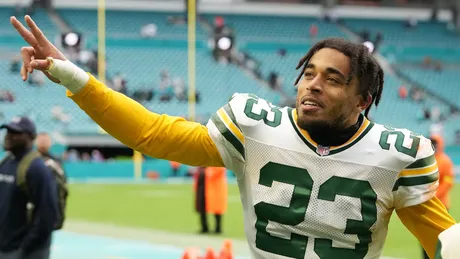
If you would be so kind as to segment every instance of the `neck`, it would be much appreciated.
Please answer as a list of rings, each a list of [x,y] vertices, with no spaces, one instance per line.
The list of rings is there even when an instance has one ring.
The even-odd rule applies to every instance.
[[[27,153],[31,150],[31,147],[27,147],[25,148],[17,149],[9,151],[17,158],[21,158]]]
[[[308,129],[308,133],[313,140],[320,145],[325,146],[338,146],[343,144],[347,142],[358,130],[363,122],[364,118],[361,114],[356,123],[349,127],[343,129],[331,128],[324,128]]]

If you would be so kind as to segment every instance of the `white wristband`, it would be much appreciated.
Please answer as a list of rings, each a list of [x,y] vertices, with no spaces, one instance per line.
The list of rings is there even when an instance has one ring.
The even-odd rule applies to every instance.
[[[83,70],[68,60],[63,61],[49,57],[46,59],[50,62],[50,66],[47,71],[51,74],[50,75],[56,78],[60,81],[59,85],[60,84],[67,88],[71,92],[74,94],[78,93],[86,85],[90,78],[88,74]]]

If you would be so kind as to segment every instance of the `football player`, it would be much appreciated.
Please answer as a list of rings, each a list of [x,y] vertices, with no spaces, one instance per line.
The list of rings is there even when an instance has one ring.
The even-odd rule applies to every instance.
[[[296,109],[281,108],[251,94],[236,94],[214,114],[206,126],[179,118],[150,112],[140,104],[111,89],[67,60],[63,54],[49,42],[30,17],[26,15],[25,19],[30,31],[12,16],[11,23],[30,46],[22,48],[23,66],[20,74],[25,81],[32,70],[42,70],[49,79],[67,88],[67,95],[98,124],[110,134],[128,146],[150,156],[196,166],[223,166],[233,171],[237,179],[244,211],[245,233],[254,259],[291,258],[328,259],[344,258],[351,259],[377,258],[381,255],[391,214],[395,211],[403,223],[418,239],[432,259],[435,255],[439,234],[456,223],[435,195],[438,184],[438,170],[431,141],[408,130],[389,127],[368,121],[367,116],[372,105],[379,103],[383,89],[384,75],[381,67],[364,46],[339,39],[327,39],[319,42],[301,59],[297,68],[302,68],[296,83],[298,89]]]

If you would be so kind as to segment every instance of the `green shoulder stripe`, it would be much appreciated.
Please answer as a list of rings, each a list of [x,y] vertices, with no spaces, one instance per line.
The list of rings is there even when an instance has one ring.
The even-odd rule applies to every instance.
[[[436,160],[434,155],[431,155],[431,156],[417,160],[408,166],[407,165],[406,169],[421,168],[432,165]]]
[[[244,147],[242,143],[235,137],[231,131],[227,128],[225,124],[216,113],[211,118],[211,120],[217,128],[219,131],[230,144],[232,144],[235,149],[241,154],[244,159],[245,156]]]
[[[436,172],[428,175],[413,177],[402,177],[397,180],[393,188],[393,191],[397,191],[400,186],[405,186],[407,187],[420,185],[432,183],[438,180],[439,176],[439,174],[437,170]]]
[[[241,129],[237,122],[236,118],[231,108],[230,104],[225,104],[223,108],[225,112],[229,117],[231,120],[240,131],[241,131]]]

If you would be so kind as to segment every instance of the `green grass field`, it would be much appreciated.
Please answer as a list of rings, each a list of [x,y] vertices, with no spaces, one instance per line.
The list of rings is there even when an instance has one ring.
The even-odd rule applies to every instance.
[[[194,210],[194,198],[191,184],[176,184],[172,185],[158,184],[71,184],[70,191],[68,213],[68,219],[115,224],[122,226],[139,227],[183,233],[196,233],[198,229],[198,217]],[[389,228],[389,232],[383,255],[410,259],[420,258],[420,249],[417,242],[401,223],[395,213]],[[236,185],[229,185],[229,203],[228,210],[224,217],[224,237],[244,239],[243,220],[242,209],[239,198],[238,190]],[[451,212],[457,221],[460,220],[460,206],[454,202]],[[460,184],[456,184],[451,194],[454,201],[460,199]],[[209,223],[213,226],[213,218],[209,216]]]

